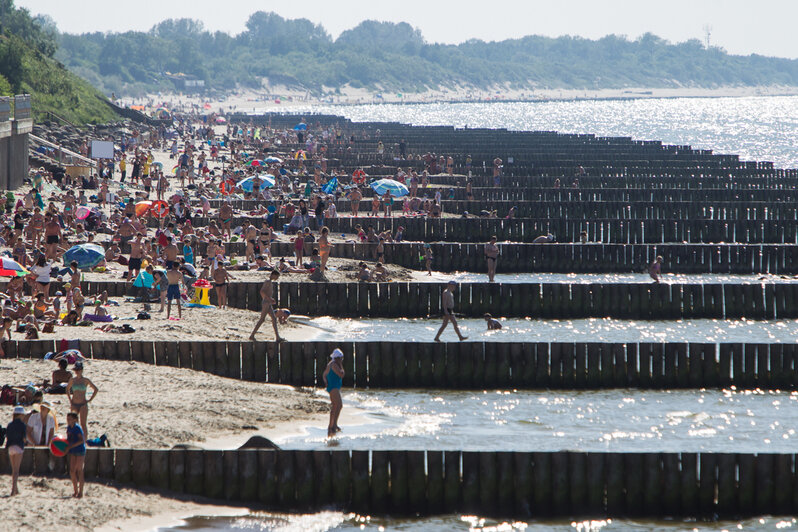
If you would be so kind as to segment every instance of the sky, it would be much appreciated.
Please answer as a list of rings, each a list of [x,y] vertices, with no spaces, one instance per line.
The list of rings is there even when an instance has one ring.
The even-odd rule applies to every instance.
[[[594,39],[610,34],[624,35],[633,39],[649,31],[672,42],[681,42],[692,38],[705,39],[707,26],[711,28],[710,43],[734,54],[747,55],[753,53],[777,57],[798,58],[798,38],[794,37],[794,25],[798,17],[798,0],[559,0],[445,0],[227,0],[138,0],[115,2],[104,0],[16,0],[16,6],[28,8],[33,14],[47,14],[55,20],[60,30],[71,33],[147,30],[160,21],[170,18],[191,18],[201,20],[206,29],[237,34],[244,30],[249,15],[256,11],[272,11],[286,18],[305,18],[323,25],[333,37],[365,20],[406,22],[420,29],[427,42],[456,44],[472,38],[493,41],[535,34],[549,36],[573,35]]]

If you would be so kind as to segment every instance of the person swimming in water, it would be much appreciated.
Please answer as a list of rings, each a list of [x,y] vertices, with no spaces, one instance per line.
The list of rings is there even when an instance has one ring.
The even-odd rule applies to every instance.
[[[502,329],[502,325],[500,321],[492,317],[491,313],[485,313],[484,318],[486,321],[488,331]]]
[[[331,405],[330,418],[327,436],[332,437],[338,432],[342,430],[338,425],[339,418],[342,408],[342,401],[341,394],[342,380],[345,374],[342,362],[344,354],[340,349],[336,348],[331,355],[331,359],[322,375],[328,392],[330,396]]]

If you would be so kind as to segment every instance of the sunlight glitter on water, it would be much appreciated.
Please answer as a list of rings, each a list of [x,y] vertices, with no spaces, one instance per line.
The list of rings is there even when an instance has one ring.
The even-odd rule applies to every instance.
[[[305,434],[277,440],[277,444],[290,449],[324,449],[331,443],[339,449],[375,449],[537,451],[559,451],[563,450],[624,452],[699,451],[730,452],[794,452],[795,428],[798,424],[798,393],[773,391],[701,390],[668,391],[617,389],[600,391],[489,391],[467,392],[432,390],[361,390],[343,393],[345,409],[359,409],[343,426],[344,430],[333,443],[327,440],[325,427],[310,427]]]
[[[472,341],[513,342],[670,342],[749,342],[753,339],[763,343],[795,343],[798,336],[798,320],[780,320],[758,321],[748,320],[692,319],[668,321],[625,320],[606,318],[543,320],[528,318],[500,318],[504,326],[501,330],[487,331],[485,321],[480,319],[458,319],[461,330]],[[347,319],[327,317],[318,317],[309,322],[320,330],[312,340],[327,341],[394,341],[398,338],[409,342],[432,341],[440,325],[440,320],[426,319]],[[456,336],[451,327],[442,336],[443,341],[456,341]]]
[[[794,140],[798,135],[798,96],[753,96],[736,98],[658,98],[635,100],[601,100],[537,102],[443,103],[411,105],[388,104],[343,106],[316,106],[291,110],[298,113],[318,113],[342,115],[355,121],[388,121],[419,125],[448,125],[459,127],[503,128],[520,131],[555,131],[563,133],[582,133],[600,136],[624,136],[639,140],[661,140],[666,144],[688,145],[698,149],[710,149],[719,154],[738,154],[742,160],[772,161],[779,168],[798,168],[798,153],[794,148]]]

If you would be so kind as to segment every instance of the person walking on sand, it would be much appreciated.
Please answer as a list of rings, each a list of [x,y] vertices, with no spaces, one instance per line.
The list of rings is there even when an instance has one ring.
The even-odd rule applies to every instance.
[[[260,290],[260,294],[262,298],[262,307],[261,314],[254,328],[250,337],[250,341],[255,341],[255,335],[258,330],[265,320],[267,315],[270,316],[275,334],[275,341],[280,342],[284,340],[279,336],[277,318],[274,309],[276,302],[273,296],[274,292],[274,284],[279,278],[280,274],[277,270],[273,270],[270,274],[269,279],[264,282]]]
[[[654,281],[656,283],[660,283],[661,267],[663,260],[662,256],[657,256],[654,262],[653,261],[649,267],[648,272],[650,276]]]
[[[488,244],[485,245],[484,251],[486,258],[489,282],[494,282],[496,271],[496,266],[499,249],[497,245],[497,236],[492,236]]]
[[[457,286],[456,281],[449,281],[446,288],[442,293],[441,298],[441,304],[443,311],[443,322],[434,339],[436,342],[440,342],[440,336],[447,326],[450,321],[461,342],[467,339],[467,337],[462,335],[460,331],[455,317],[453,313],[454,309],[454,292]]]
[[[20,406],[16,406],[13,411],[13,417],[11,422],[7,425],[5,434],[6,442],[6,447],[12,472],[12,484],[10,496],[14,496],[19,494],[18,485],[18,480],[21,463],[24,453],[24,449],[27,436],[27,429],[24,421],[25,413],[24,407]]]
[[[338,425],[338,422],[342,408],[342,399],[341,394],[342,380],[345,374],[342,362],[343,360],[343,352],[337,348],[331,353],[331,359],[324,370],[323,377],[327,391],[330,395],[331,407],[327,438],[332,437],[338,432],[342,430]]]
[[[88,434],[87,427],[88,403],[92,401],[97,397],[98,389],[89,379],[83,376],[83,362],[77,361],[74,366],[75,375],[71,378],[67,384],[66,391],[72,410],[79,416],[80,424],[83,430],[84,436]],[[87,398],[87,391],[89,387],[93,390],[91,398]]]

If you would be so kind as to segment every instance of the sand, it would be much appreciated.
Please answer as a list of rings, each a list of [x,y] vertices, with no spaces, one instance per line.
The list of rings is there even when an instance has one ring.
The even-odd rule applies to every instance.
[[[20,479],[20,496],[11,498],[5,495],[10,488],[10,476],[0,476],[0,512],[6,525],[6,530],[39,532],[43,530],[80,531],[151,530],[182,518],[197,515],[234,515],[245,513],[243,509],[217,505],[203,498],[176,495],[172,498],[142,491],[119,487],[113,484],[86,483],[83,501],[76,501],[71,498],[72,486],[68,478],[40,478],[25,476]]]
[[[611,89],[564,89],[535,87],[513,88],[509,84],[496,84],[483,89],[460,85],[442,86],[418,92],[402,92],[401,98],[394,91],[370,90],[345,86],[336,88],[325,87],[326,94],[312,93],[301,87],[293,88],[275,84],[260,90],[244,89],[228,93],[222,102],[211,102],[212,111],[253,113],[272,112],[311,112],[314,106],[398,103],[432,103],[494,101],[568,101],[584,99],[636,99],[659,98],[732,97],[792,95],[798,94],[798,88],[776,85],[748,86],[729,86],[713,88],[691,87],[673,87],[659,88],[631,87]],[[141,98],[122,98],[119,103],[123,105],[138,104],[148,104],[154,109],[166,101],[171,109],[185,109],[193,105],[202,106],[208,99],[199,95],[171,94],[154,94]],[[278,104],[275,97],[279,97]]]
[[[86,363],[85,375],[101,390],[96,400],[91,402],[89,412],[89,438],[105,433],[113,446],[129,448],[170,448],[176,444],[201,443],[210,438],[240,438],[241,443],[255,433],[276,437],[286,430],[312,423],[324,423],[321,419],[328,411],[329,403],[325,396],[280,385],[247,382],[184,369],[154,366],[143,363],[93,360]],[[13,359],[0,361],[0,373],[4,383],[19,385],[48,378],[56,365],[50,361]],[[58,415],[59,424],[64,425],[69,403],[66,396],[49,394],[44,397],[53,404]],[[0,420],[11,420],[11,406],[2,406],[0,410]]]
[[[222,309],[184,308],[181,320],[167,320],[166,311],[159,312],[160,303],[151,303],[150,320],[116,319],[112,324],[118,326],[127,324],[137,330],[133,333],[126,334],[105,332],[97,328],[105,323],[96,323],[92,326],[56,326],[53,333],[39,333],[39,338],[44,340],[77,339],[88,341],[98,340],[199,341],[214,341],[218,340],[247,341],[259,316],[260,312],[229,308]],[[302,325],[290,321],[284,325],[279,325],[280,334],[288,341],[308,341],[319,331],[315,328]],[[143,309],[143,304],[122,302],[119,306],[110,306],[106,307],[111,315],[121,318],[135,317]],[[275,341],[271,322],[268,317],[256,335],[257,341]],[[12,340],[24,340],[24,334],[13,332]],[[171,318],[177,318],[178,312],[173,304]],[[111,300],[121,301],[120,297]]]

